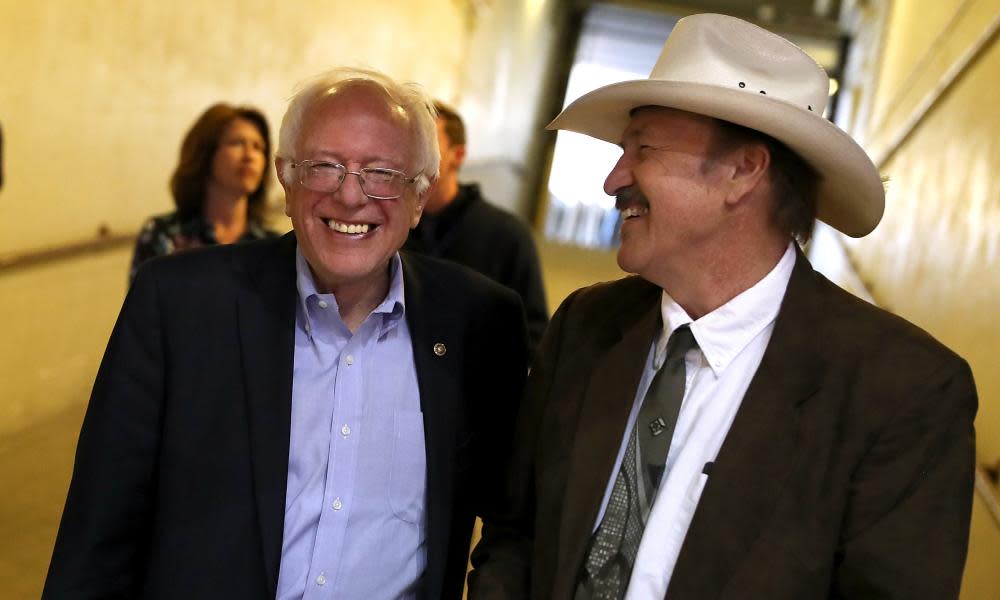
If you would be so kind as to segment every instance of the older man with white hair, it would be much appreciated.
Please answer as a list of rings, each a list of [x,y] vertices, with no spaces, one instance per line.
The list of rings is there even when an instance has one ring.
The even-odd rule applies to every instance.
[[[515,293],[459,265],[397,252],[420,216],[439,161],[432,101],[417,87],[369,70],[339,69],[316,78],[295,95],[283,120],[276,164],[295,231],[277,240],[181,253],[144,264],[127,296],[98,374],[80,438],[74,473],[45,588],[45,598],[461,598],[473,520],[497,510],[514,418],[526,371],[526,334],[522,307]]]
[[[973,484],[975,389],[967,363],[915,326],[853,297],[814,271],[800,249],[817,217],[850,236],[864,236],[878,224],[885,200],[879,174],[861,147],[823,116],[829,82],[823,70],[793,43],[749,23],[723,15],[696,15],[679,20],[649,78],[604,86],[574,101],[550,124],[621,145],[623,153],[604,183],[624,217],[618,263],[636,276],[579,290],[566,300],[551,321],[533,366],[515,444],[510,509],[504,518],[485,522],[483,539],[474,554],[469,596],[478,599],[652,599],[957,598],[966,550]]]

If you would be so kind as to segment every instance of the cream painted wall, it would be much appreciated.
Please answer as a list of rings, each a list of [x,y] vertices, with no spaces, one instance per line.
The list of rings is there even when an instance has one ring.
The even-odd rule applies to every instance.
[[[41,3],[0,2],[0,55],[4,56],[0,104],[0,122],[4,127],[5,183],[0,193],[0,256],[93,238],[101,226],[117,233],[133,233],[145,217],[173,208],[166,186],[184,133],[204,108],[219,100],[257,105],[269,116],[274,135],[288,97],[299,80],[338,64],[374,66],[401,78],[421,81],[429,88],[455,84],[465,67],[463,41],[469,35],[463,3],[452,0],[343,2],[301,1],[293,7],[265,0],[166,3],[150,0],[130,2],[104,1],[81,3],[59,0]],[[0,435],[20,429],[87,397],[101,353],[124,293],[128,249],[0,274],[0,396]],[[283,199],[274,191],[279,213]]]
[[[463,2],[452,0],[373,0],[365,2],[302,0],[293,4],[262,0],[233,0],[172,2],[99,0],[84,3],[57,0],[37,3],[0,2],[0,54],[3,58],[3,83],[0,87],[0,122],[4,126],[6,181],[0,195],[0,255],[93,237],[101,224],[116,232],[133,232],[147,215],[172,208],[166,187],[183,135],[203,109],[217,101],[254,104],[264,110],[276,132],[288,96],[298,81],[334,65],[370,65],[403,79],[419,81],[429,89],[449,89],[461,81],[466,62],[464,40],[469,35]]]
[[[863,278],[870,282],[875,300],[925,328],[971,362],[981,400],[977,422],[979,459],[992,463],[1000,459],[1000,374],[995,353],[1000,344],[1000,312],[996,308],[1000,293],[1000,120],[995,101],[1000,95],[1000,45],[993,38],[948,91],[897,147],[886,143],[896,137],[900,126],[886,127],[884,122],[901,123],[910,115],[893,115],[871,125],[880,135],[869,140],[872,146],[883,148],[890,157],[880,168],[889,177],[885,218],[873,234],[850,244],[850,251]],[[954,26],[936,38],[952,62],[984,35],[990,22],[1000,18],[1000,0],[971,0],[956,18],[941,17]],[[924,7],[928,3],[898,0],[891,19],[889,40],[908,40],[909,31],[918,40],[927,21],[911,17],[915,6]],[[887,47],[883,72],[936,63],[938,59],[921,62],[902,58],[906,50],[918,54],[936,51],[906,42],[903,48]],[[899,94],[926,96],[932,89],[898,90]],[[905,72],[894,77],[906,78]]]
[[[978,494],[974,499],[972,510],[972,525],[970,533],[969,550],[962,585],[960,600],[996,600],[1000,599],[1000,536],[1000,530],[995,523],[995,516],[991,514],[987,498]]]
[[[911,1],[903,0],[893,2],[892,25],[887,32],[882,60],[882,67],[877,84],[878,96],[875,103],[873,119],[878,122],[886,118],[886,112],[898,112],[891,102],[903,88],[908,87],[919,72],[918,67],[922,61],[927,61],[937,52],[934,42],[939,37],[962,6],[969,4],[968,0]]]
[[[297,83],[320,71],[342,64],[380,68],[397,78],[419,81],[430,93],[457,102],[467,113],[473,138],[471,161],[485,165],[499,189],[511,188],[508,207],[516,210],[521,174],[553,41],[550,29],[554,0],[483,2],[471,0],[370,0],[366,2],[303,0],[292,5],[266,0],[236,0],[161,2],[156,0],[22,3],[0,0],[0,56],[4,57],[0,90],[0,123],[3,127],[5,182],[0,192],[0,331],[0,438],[85,399],[125,289],[128,249],[12,271],[1,267],[11,255],[95,238],[100,228],[119,234],[132,234],[147,216],[172,209],[167,185],[184,133],[207,106],[218,101],[255,104],[269,117],[274,138],[287,100]],[[284,200],[274,184],[271,201],[279,217]]]
[[[970,361],[981,401],[976,422],[978,459],[985,465],[1000,462],[1000,374],[995,353],[1000,346],[1000,156],[1000,113],[995,109],[1000,92],[1000,47],[996,33],[1000,23],[1000,0],[952,0],[946,1],[894,0],[884,37],[885,43],[869,123],[854,123],[883,173],[889,177],[885,217],[874,233],[860,240],[843,239],[849,259],[844,264],[855,269],[876,302],[919,325]],[[985,483],[979,487],[973,506],[969,551],[961,598],[972,600],[1000,597],[1000,526],[997,519],[997,492]]]
[[[0,341],[0,438],[64,410],[67,406],[85,403],[125,292],[127,271],[132,248],[122,248],[7,273],[0,275],[0,312],[3,332]]]
[[[541,129],[554,115],[541,113],[538,100],[544,92],[551,68],[551,58],[556,45],[561,16],[555,0],[480,1],[479,18],[468,39],[468,62],[461,81],[454,89],[437,92],[441,97],[453,104],[462,115],[467,127],[467,156],[460,179],[480,183],[487,199],[521,216],[530,215],[535,197],[531,175],[539,166],[530,163],[534,158],[530,149]]]

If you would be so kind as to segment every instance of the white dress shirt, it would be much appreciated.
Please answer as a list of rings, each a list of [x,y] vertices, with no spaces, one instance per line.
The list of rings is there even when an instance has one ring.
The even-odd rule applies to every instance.
[[[657,367],[663,362],[668,338],[677,327],[688,324],[699,346],[686,354],[686,388],[660,486],[644,531],[625,598],[629,600],[662,599],[666,593],[676,561],[708,476],[703,473],[706,464],[715,460],[766,349],[795,261],[794,247],[790,244],[776,266],[759,282],[724,305],[694,321],[674,300],[664,292],[661,303],[663,330],[651,348],[634,402],[627,431],[631,431],[644,396]],[[625,448],[626,437],[623,441],[595,528],[600,524]]]

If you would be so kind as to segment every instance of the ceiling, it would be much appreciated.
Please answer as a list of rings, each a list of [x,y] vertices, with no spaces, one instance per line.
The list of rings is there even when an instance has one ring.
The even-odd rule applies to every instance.
[[[808,37],[838,39],[842,37],[843,31],[839,24],[839,17],[842,1],[837,0],[618,0],[607,3],[681,15],[708,12],[716,12],[739,17],[759,24],[782,34],[796,34]]]

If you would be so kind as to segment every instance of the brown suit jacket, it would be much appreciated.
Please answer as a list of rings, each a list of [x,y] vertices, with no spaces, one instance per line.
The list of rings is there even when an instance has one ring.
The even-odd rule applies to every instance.
[[[920,329],[845,292],[814,271],[800,252],[769,345],[710,473],[671,578],[667,599],[957,598],[965,558],[973,488],[975,391],[968,364]],[[469,598],[570,599],[626,423],[649,345],[660,327],[660,288],[635,277],[578,290],[564,302],[550,324],[532,371],[515,444],[509,515],[485,524],[483,540],[474,553]]]

